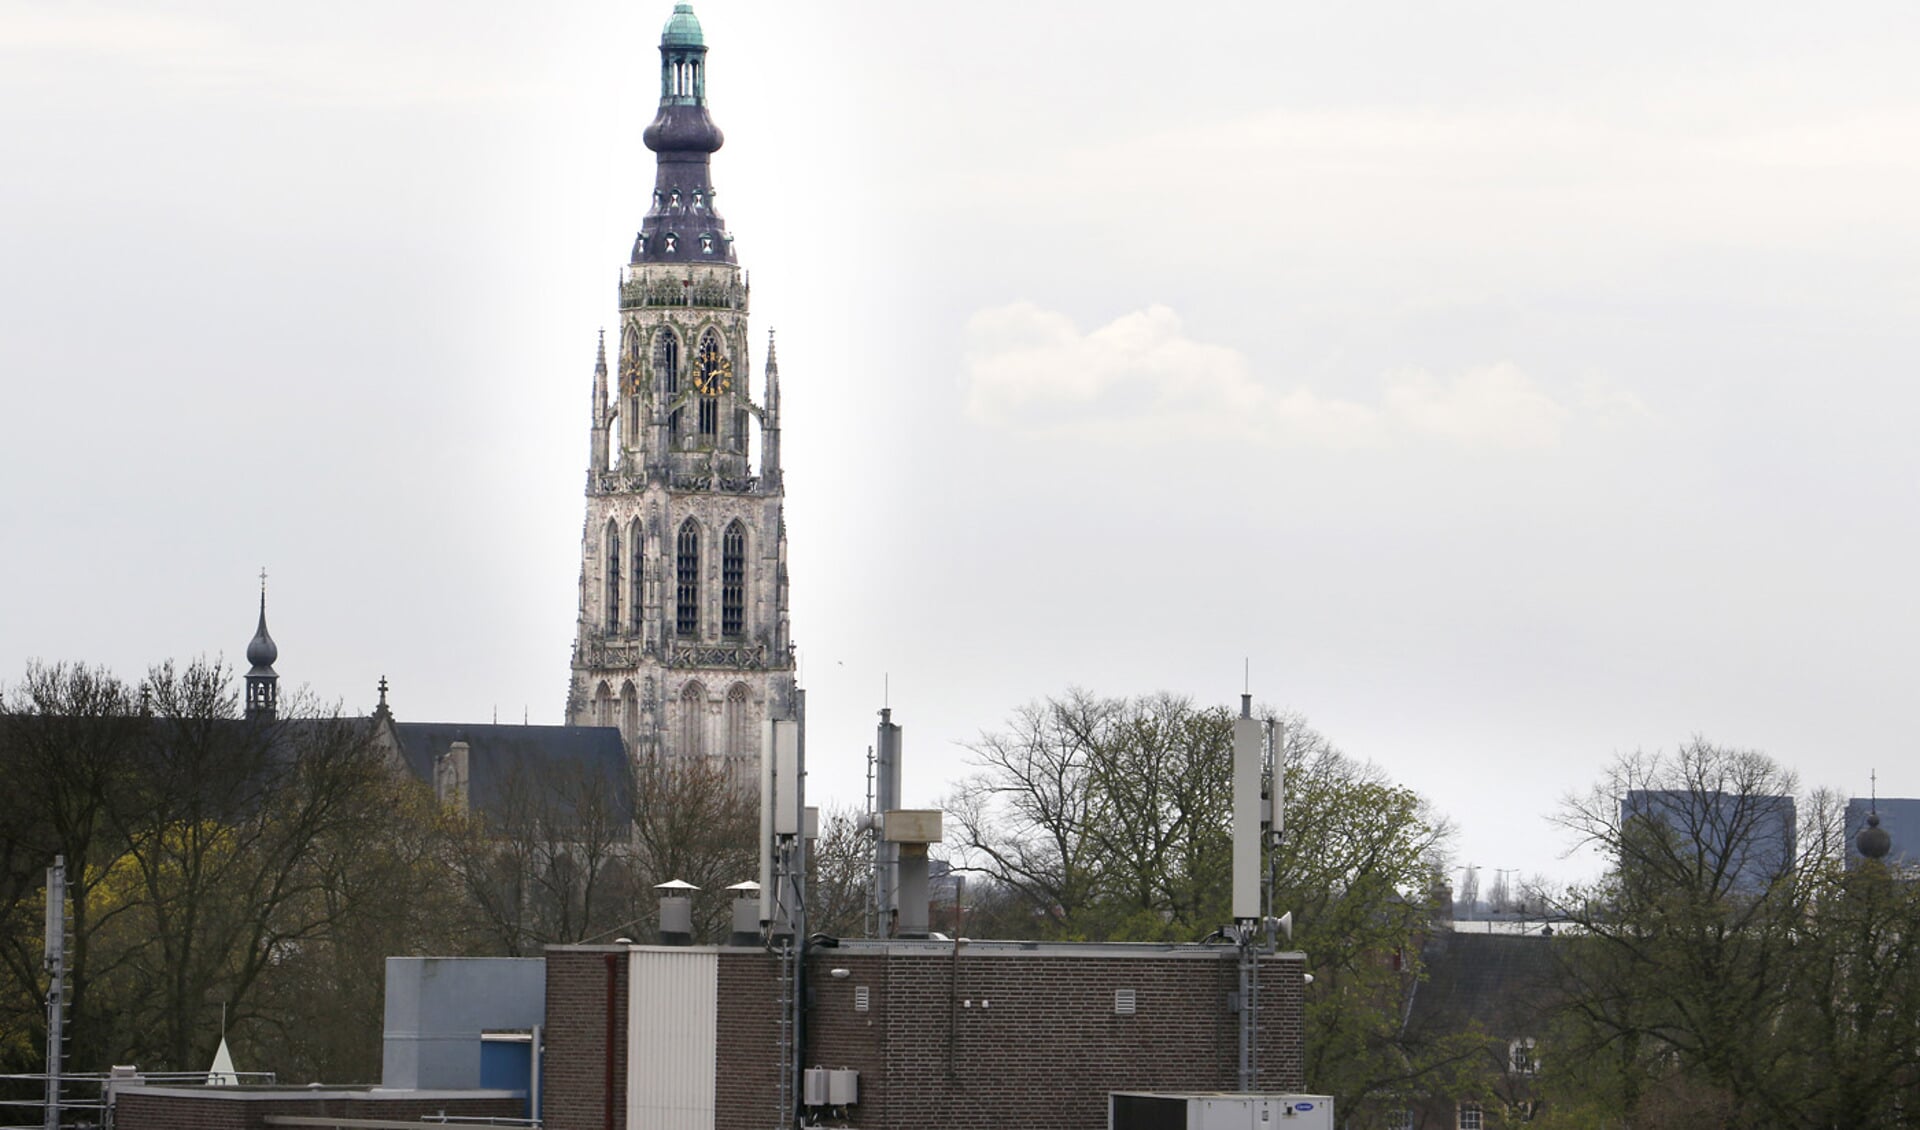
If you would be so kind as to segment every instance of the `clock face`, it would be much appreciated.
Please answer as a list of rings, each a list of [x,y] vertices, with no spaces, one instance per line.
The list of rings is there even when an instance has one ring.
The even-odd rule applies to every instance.
[[[620,388],[623,395],[632,396],[638,394],[641,384],[641,367],[638,357],[629,355],[623,358],[620,365]]]
[[[730,391],[732,374],[730,361],[716,353],[709,356],[693,375],[693,384],[696,391],[705,396],[716,396]]]

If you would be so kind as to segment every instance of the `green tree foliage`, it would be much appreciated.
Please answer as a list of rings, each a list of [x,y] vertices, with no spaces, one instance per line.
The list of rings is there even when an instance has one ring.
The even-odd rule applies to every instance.
[[[988,733],[972,746],[976,768],[948,801],[950,851],[956,867],[989,880],[973,911],[973,932],[1070,939],[1198,941],[1230,921],[1232,714],[1167,694],[1112,700],[1079,690],[1016,710],[1005,730]],[[1402,1038],[1403,1001],[1417,971],[1419,937],[1428,922],[1427,888],[1447,832],[1417,794],[1341,753],[1297,716],[1274,718],[1280,735],[1287,834],[1269,859],[1275,878],[1274,912],[1294,912],[1294,946],[1306,953],[1315,978],[1307,993],[1307,1086],[1335,1095],[1348,1108],[1404,1093],[1462,1053],[1452,1046],[1410,1044]]]
[[[1845,833],[1839,801],[1821,792],[1800,799],[1797,838],[1780,836],[1781,799],[1797,793],[1795,778],[1763,755],[1694,740],[1672,755],[1622,757],[1592,794],[1567,804],[1562,821],[1613,861],[1601,882],[1559,893],[1556,910],[1571,923],[1562,938],[1562,1006],[1548,1086],[1559,1123],[1580,1126],[1602,1116],[1640,1126],[1804,1127],[1909,1125],[1920,1074],[1920,892],[1873,861],[1845,867]],[[1637,789],[1658,795],[1659,803],[1635,808],[1621,801]]]
[[[634,769],[626,805],[610,782],[572,766],[525,760],[491,781],[485,808],[470,812],[441,807],[382,743],[375,719],[342,717],[295,699],[270,720],[244,720],[231,673],[218,662],[157,666],[136,686],[89,666],[34,666],[0,700],[0,1071],[39,1071],[44,1049],[42,926],[46,869],[58,855],[69,861],[69,1068],[95,1071],[120,1062],[161,1070],[204,1070],[220,1037],[223,1011],[238,1065],[294,1080],[363,1081],[379,1078],[385,958],[405,954],[537,956],[544,945],[625,935],[645,940],[657,929],[655,884],[677,878],[704,888],[695,900],[697,937],[723,938],[730,921],[730,885],[756,876],[758,800],[710,762],[649,762]]]
[[[0,703],[0,857],[7,863],[0,951],[6,974],[7,1050],[20,1070],[40,1067],[41,883],[54,855],[65,855],[70,879],[70,1067],[89,1071],[128,1061],[158,1069],[199,1069],[211,1062],[224,1009],[241,1061],[271,1045],[316,1071],[365,1065],[364,1053],[349,1062],[324,1049],[357,1020],[335,1008],[357,990],[364,1024],[369,976],[379,983],[372,948],[389,939],[374,927],[417,913],[407,900],[436,885],[431,863],[441,853],[423,844],[410,817],[422,801],[376,751],[366,724],[293,701],[272,720],[242,720],[228,670],[204,660],[184,666],[160,665],[135,689],[100,669],[34,666]],[[297,981],[316,991],[298,994],[278,990]]]
[[[111,1007],[97,1004],[96,979],[113,974],[126,955],[123,951],[96,952],[96,946],[131,904],[109,887],[110,866],[121,853],[114,844],[108,808],[111,792],[134,764],[145,729],[136,694],[102,668],[36,665],[0,701],[0,893],[5,929],[0,932],[0,959],[7,979],[0,1017],[7,1034],[0,1047],[9,1071],[38,1070],[44,1051],[42,952],[45,872],[57,855],[67,859],[70,892],[69,1015],[73,1020],[70,1048],[77,1063],[108,1062]]]

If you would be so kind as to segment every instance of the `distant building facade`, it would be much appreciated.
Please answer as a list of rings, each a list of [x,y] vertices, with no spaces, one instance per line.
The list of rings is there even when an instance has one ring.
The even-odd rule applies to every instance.
[[[1664,830],[1674,851],[1696,854],[1711,869],[1724,875],[1720,888],[1729,892],[1759,892],[1794,868],[1797,846],[1796,808],[1793,796],[1681,790],[1630,790],[1622,800],[1620,820],[1624,839],[1631,834],[1636,821],[1645,830]]]
[[[577,624],[566,715],[569,724],[618,727],[632,756],[715,758],[740,780],[756,780],[760,736],[768,719],[788,715],[794,685],[780,447],[780,398],[777,362],[769,339],[762,398],[752,398],[748,286],[715,200],[709,159],[724,141],[707,110],[706,45],[690,5],[679,4],[661,39],[661,100],[643,141],[657,156],[656,183],[619,288],[619,328],[611,362],[603,336],[594,372]]]
[[[1877,827],[1886,833],[1887,852],[1881,857],[1883,863],[1897,872],[1908,873],[1920,871],[1920,798],[1851,798],[1845,810],[1848,868],[1857,867],[1864,858],[1860,851],[1860,834],[1869,827],[1869,816],[1877,817]]]

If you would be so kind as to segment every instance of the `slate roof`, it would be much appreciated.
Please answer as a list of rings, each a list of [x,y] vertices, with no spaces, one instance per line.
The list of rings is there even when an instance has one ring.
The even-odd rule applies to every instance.
[[[577,785],[606,790],[619,814],[628,819],[633,815],[627,753],[619,731],[616,727],[394,722],[390,725],[409,771],[424,782],[433,783],[435,761],[455,742],[466,742],[469,748],[468,793],[470,807],[478,811],[497,812],[506,804],[516,781],[556,785],[555,801],[564,805],[570,795],[583,795]]]
[[[1475,1023],[1489,1035],[1504,1038],[1543,1035],[1544,1016],[1557,976],[1551,938],[1539,935],[1458,933],[1437,930],[1421,949],[1427,978],[1416,986],[1408,1018],[1408,1030],[1436,1034],[1462,1032]]]

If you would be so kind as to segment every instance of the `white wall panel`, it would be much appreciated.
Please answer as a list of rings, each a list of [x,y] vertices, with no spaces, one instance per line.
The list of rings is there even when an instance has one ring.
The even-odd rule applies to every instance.
[[[711,951],[643,947],[630,953],[628,1065],[628,1127],[632,1130],[711,1130],[715,1124],[718,954]]]

